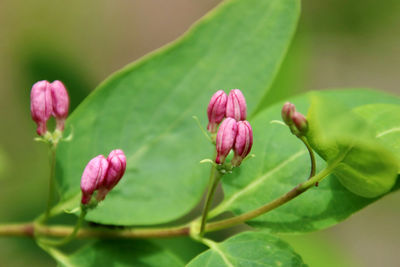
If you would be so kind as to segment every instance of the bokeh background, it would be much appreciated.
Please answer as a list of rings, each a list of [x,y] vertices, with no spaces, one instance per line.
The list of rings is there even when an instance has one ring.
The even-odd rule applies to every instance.
[[[29,106],[29,94],[31,86],[35,81],[44,79],[64,81],[70,91],[73,108],[103,80],[114,71],[180,36],[194,22],[221,1],[215,0],[115,0],[111,1],[101,0],[0,0],[0,207],[0,222],[29,221],[44,209],[47,195],[47,177],[48,167],[46,146],[33,142],[35,127],[30,117]],[[298,30],[282,71],[274,85],[283,88],[294,88],[299,92],[318,89],[344,87],[369,87],[400,95],[399,83],[400,57],[400,0],[377,1],[373,0],[303,0],[303,10]],[[283,236],[303,257],[310,266],[375,266],[398,266],[398,256],[400,245],[400,191],[387,196],[338,225],[324,231],[298,236]],[[54,266],[55,262],[37,247],[32,240],[21,238],[0,238],[0,266]],[[271,98],[271,103],[277,101],[282,94]]]

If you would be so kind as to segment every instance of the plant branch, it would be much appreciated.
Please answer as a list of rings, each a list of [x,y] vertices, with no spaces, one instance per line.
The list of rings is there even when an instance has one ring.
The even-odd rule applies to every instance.
[[[201,219],[200,230],[200,234],[201,236],[204,232],[205,226],[208,214],[208,212],[212,203],[213,197],[217,186],[222,176],[222,174],[213,166],[212,165],[209,182],[208,191],[206,198],[206,201],[203,210]]]
[[[315,156],[313,150],[309,144],[307,140],[304,136],[302,136],[298,138],[303,142],[307,149],[309,153],[311,163],[311,167],[310,174],[308,179],[310,179],[315,175],[316,169],[316,163]]]
[[[103,227],[93,228],[81,228],[76,234],[76,238],[82,239],[91,238],[124,238],[128,239],[143,238],[154,238],[180,236],[189,235],[190,230],[188,225],[169,228],[138,228],[116,229],[112,229]],[[74,227],[62,225],[49,226],[30,222],[31,223],[11,224],[0,225],[0,236],[17,236],[34,237],[38,235],[50,237],[65,237],[70,235],[74,232]]]
[[[49,185],[48,196],[47,205],[44,218],[43,217],[43,222],[47,221],[47,220],[50,216],[51,207],[53,202],[54,188],[55,171],[56,157],[56,145],[51,145],[50,148],[50,168]]]
[[[256,209],[234,217],[218,221],[205,224],[204,232],[211,232],[227,228],[244,222],[266,213],[288,202],[309,189],[317,182],[328,176],[342,159],[341,157],[327,166],[325,169],[305,182],[299,184],[287,193],[268,203]],[[180,226],[165,228],[136,228],[112,229],[104,227],[92,228],[81,228],[76,233],[76,238],[123,238],[127,239],[148,238],[157,238],[181,236],[186,236],[190,235],[190,224]],[[38,235],[52,237],[65,237],[71,235],[74,231],[74,227],[61,225],[53,226],[49,226],[34,222],[29,223],[0,225],[0,236],[17,236],[34,237]],[[195,219],[194,223],[198,222]]]
[[[256,209],[228,219],[218,221],[207,224],[205,231],[208,232],[215,231],[234,226],[257,217],[274,209],[288,202],[309,189],[317,182],[321,181],[324,178],[329,175],[336,166],[336,164],[332,164],[327,166],[324,170],[305,182],[299,184],[291,190],[285,194],[266,204]]]
[[[82,206],[81,207],[81,212],[76,224],[72,231],[70,235],[68,235],[62,239],[60,240],[59,240],[39,239],[39,242],[44,244],[46,245],[57,246],[61,246],[66,244],[70,242],[74,239],[75,239],[79,230],[80,229],[85,217],[87,213],[87,209]]]

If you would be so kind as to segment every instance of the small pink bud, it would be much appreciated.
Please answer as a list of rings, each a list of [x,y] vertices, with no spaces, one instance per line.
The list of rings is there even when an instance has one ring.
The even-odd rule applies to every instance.
[[[34,84],[31,90],[31,96],[30,94],[31,102],[31,113],[32,119],[36,122],[37,126],[37,131],[36,129],[38,135],[42,136],[46,133],[47,129],[47,122],[50,117],[52,113],[52,102],[50,84],[48,81],[43,80],[38,82]]]
[[[242,93],[239,89],[234,89],[232,90],[231,90],[228,96],[227,104],[226,109],[226,117],[234,118],[237,121],[245,120],[247,112],[246,101]]]
[[[88,204],[94,192],[97,188],[100,181],[103,181],[108,169],[109,164],[103,155],[99,155],[91,160],[89,162],[86,166],[83,172],[81,180],[81,185],[82,197],[81,204]]]
[[[109,163],[109,168],[104,182],[103,185],[110,190],[117,184],[124,174],[126,169],[126,157],[123,151],[119,149],[118,149],[111,151],[108,157],[107,156],[107,160]]]
[[[295,112],[292,117],[293,122],[295,126],[300,133],[304,135],[307,132],[308,128],[308,124],[307,120],[304,115],[298,112]]]
[[[97,188],[98,189],[98,193],[96,197],[98,201],[104,200],[106,196],[111,189],[116,186],[124,174],[126,169],[126,158],[124,153],[121,149],[117,149],[110,152],[109,156],[107,158],[108,164],[108,168],[107,173],[103,179],[99,181]]]
[[[294,103],[286,102],[283,106],[281,113],[282,118],[285,123],[289,126],[293,124],[292,116],[293,116],[296,111]]]
[[[221,124],[218,131],[216,139],[216,148],[217,152],[216,163],[218,164],[222,164],[225,160],[226,156],[228,155],[230,151],[233,147],[237,133],[237,124],[235,120],[235,119],[230,118],[226,118]]]
[[[226,111],[227,97],[226,93],[224,91],[220,90],[219,89],[212,97],[210,101],[207,109],[207,113],[209,122],[207,128],[209,132],[214,133],[217,131],[217,127],[220,122],[224,119]]]
[[[252,147],[253,141],[253,132],[251,127],[248,121],[241,121],[237,122],[237,133],[235,141],[234,149],[235,155],[233,159],[232,160],[232,165],[235,166],[239,166],[244,158],[248,155]]]
[[[68,93],[65,86],[64,85],[61,81],[56,80],[51,83],[51,90],[53,109],[53,115],[56,119],[57,126],[56,127],[58,130],[63,131],[64,129],[64,125],[66,117],[67,119],[69,108],[69,98]]]

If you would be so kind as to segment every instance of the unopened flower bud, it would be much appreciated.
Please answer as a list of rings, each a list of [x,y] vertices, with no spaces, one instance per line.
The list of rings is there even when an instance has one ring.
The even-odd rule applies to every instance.
[[[286,102],[283,106],[281,113],[282,118],[285,123],[289,126],[293,124],[292,116],[293,116],[296,111],[294,103]]]
[[[239,166],[244,158],[248,155],[252,147],[253,141],[253,132],[251,127],[248,121],[240,121],[238,122],[237,123],[237,133],[235,141],[234,150],[235,154],[232,160],[232,165],[235,166]]]
[[[292,117],[293,122],[295,126],[300,133],[304,135],[307,132],[308,128],[308,124],[307,120],[304,115],[298,112],[295,112]]]
[[[56,80],[51,83],[51,90],[53,109],[53,115],[56,119],[56,129],[63,131],[64,129],[64,125],[66,117],[67,119],[69,108],[69,98],[68,93],[65,86],[64,85],[61,81]]]
[[[31,113],[32,119],[36,122],[37,126],[37,134],[43,136],[47,131],[47,122],[50,117],[52,113],[52,102],[50,84],[48,81],[39,81],[33,85],[30,96],[31,100]]]
[[[214,133],[217,131],[217,127],[220,122],[224,119],[226,111],[227,97],[226,93],[222,90],[218,90],[212,97],[210,101],[207,109],[207,113],[209,122],[207,128],[209,132]]]
[[[228,96],[227,104],[226,109],[226,117],[234,118],[237,121],[246,120],[247,112],[246,101],[242,93],[239,89],[234,89],[232,90],[231,90]]]
[[[126,169],[126,157],[123,151],[119,149],[111,151],[107,158],[108,164],[108,168],[107,173],[104,180],[100,181],[98,187],[99,191],[97,197],[96,197],[98,201],[103,200],[107,194],[112,188],[116,186],[124,174]]]
[[[99,155],[91,160],[89,162],[86,166],[83,172],[81,180],[81,184],[82,198],[81,203],[85,205],[89,203],[92,196],[95,190],[97,190],[99,182],[104,180],[108,169],[109,164],[103,155]]]
[[[217,155],[216,160],[215,160],[217,164],[222,164],[232,148],[233,148],[235,140],[237,133],[237,124],[234,118],[226,118],[221,124],[217,134],[216,141],[216,145]]]
[[[126,169],[126,157],[123,151],[119,149],[118,149],[111,151],[108,157],[107,156],[107,160],[109,163],[109,168],[105,179],[104,184],[108,189],[111,189],[117,184],[124,174]]]

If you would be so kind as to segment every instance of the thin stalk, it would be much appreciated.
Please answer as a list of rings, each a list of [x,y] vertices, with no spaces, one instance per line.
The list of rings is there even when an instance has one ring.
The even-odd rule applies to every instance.
[[[56,146],[54,145],[53,144],[50,148],[50,170],[49,183],[49,187],[48,196],[47,205],[44,218],[43,217],[43,222],[47,221],[50,216],[51,207],[53,202],[54,190],[55,169],[56,159]]]
[[[205,203],[202,214],[200,228],[200,236],[203,235],[205,229],[205,225],[207,220],[208,212],[212,203],[213,197],[215,193],[216,188],[219,182],[222,175],[213,165],[212,167],[209,182],[208,190]]]
[[[112,229],[104,227],[92,228],[80,228],[77,232],[75,237],[79,239],[102,238],[115,238],[132,239],[153,238],[157,238],[181,236],[188,236],[191,230],[187,224],[182,226],[163,228],[136,228],[116,229]],[[70,236],[74,231],[74,227],[63,225],[55,225],[51,226],[29,222],[31,223],[11,224],[6,224],[0,225],[0,236],[21,236],[34,238],[35,236],[58,237],[63,237]]]
[[[315,156],[313,150],[309,144],[306,138],[302,136],[298,138],[303,142],[307,149],[309,153],[311,163],[311,167],[310,174],[308,179],[310,179],[315,175],[316,171],[316,163]]]
[[[49,226],[34,222],[29,223],[0,225],[0,236],[22,236],[33,237],[37,236],[60,237],[67,237],[72,235],[78,238],[124,238],[128,239],[147,238],[160,238],[167,237],[186,236],[190,235],[190,224],[175,227],[161,228],[138,228],[112,229],[103,227],[93,228],[82,228],[77,230],[69,226]],[[332,162],[322,171],[308,180],[299,184],[287,193],[268,203],[256,209],[234,217],[227,219],[209,223],[205,225],[204,232],[208,232],[215,231],[233,226],[245,222],[272,210],[288,202],[309,189],[314,186],[315,183],[320,181],[330,174],[347,154],[347,152]],[[195,219],[192,223],[196,223]]]
[[[80,229],[85,217],[87,213],[87,211],[85,208],[81,208],[81,212],[77,222],[71,233],[62,239],[60,240],[59,240],[39,239],[39,242],[45,244],[45,245],[58,246],[64,245],[70,242],[75,239],[79,230]]]
[[[285,194],[266,204],[256,209],[231,218],[210,223],[206,225],[206,232],[216,231],[222,229],[234,226],[257,217],[274,209],[288,202],[304,192],[311,188],[315,183],[320,181],[331,173],[336,164],[328,166],[322,171],[310,179],[305,182],[301,183]]]
[[[25,236],[32,237],[36,236],[61,237],[69,236],[73,233],[76,238],[125,238],[129,239],[144,238],[158,238],[165,237],[186,236],[190,235],[190,225],[184,225],[175,227],[163,228],[138,228],[116,229],[111,229],[102,227],[96,228],[82,228],[76,231],[73,227],[67,226],[49,226],[32,222],[33,223],[0,225],[0,236]],[[282,196],[256,209],[235,217],[206,224],[203,232],[208,232],[215,231],[233,226],[254,218],[278,207],[293,199],[313,186],[317,182],[321,181],[325,177],[330,174],[337,164],[333,163],[312,178],[300,184]]]

